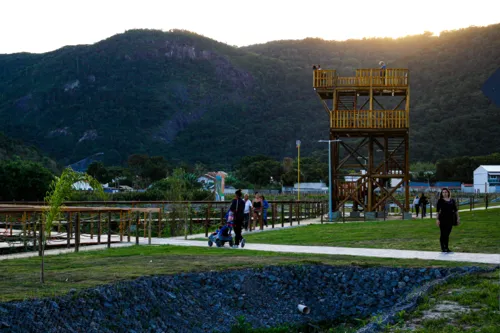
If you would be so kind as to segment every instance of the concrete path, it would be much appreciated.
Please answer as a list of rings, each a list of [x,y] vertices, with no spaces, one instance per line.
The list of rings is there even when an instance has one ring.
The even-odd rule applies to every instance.
[[[255,244],[251,243],[246,245],[244,249],[231,249],[226,246],[229,251],[255,250],[260,251],[265,251],[289,253],[305,253],[316,254],[339,255],[344,255],[386,258],[436,260],[464,262],[494,264],[500,264],[500,254],[464,253],[447,253],[427,251],[400,250],[386,249],[355,248],[339,247],[315,246],[279,245],[263,244]],[[159,239],[157,238],[151,241],[153,245],[167,245],[208,247],[207,241],[181,240],[169,238]]]

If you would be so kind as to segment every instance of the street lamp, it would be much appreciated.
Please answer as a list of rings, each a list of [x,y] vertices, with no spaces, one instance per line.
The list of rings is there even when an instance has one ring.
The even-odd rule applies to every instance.
[[[296,140],[296,145],[298,149],[298,201],[300,201],[300,146],[301,142],[300,140]]]
[[[337,139],[335,140],[318,140],[318,142],[327,142],[329,143],[328,147],[329,165],[329,212],[328,217],[329,215],[329,221],[333,221],[332,201],[332,188],[331,169],[331,142],[338,142],[342,141]]]

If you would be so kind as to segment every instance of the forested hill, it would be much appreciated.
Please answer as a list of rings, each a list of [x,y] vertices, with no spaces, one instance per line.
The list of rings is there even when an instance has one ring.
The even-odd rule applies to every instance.
[[[482,28],[471,28],[444,33],[439,38],[427,34],[397,39],[372,39],[337,42],[309,39],[297,41],[279,41],[242,48],[235,48],[187,31],[132,30],[92,45],[72,46],[41,55],[24,54],[0,55],[0,130],[38,146],[62,163],[70,163],[97,152],[104,152],[105,162],[118,164],[134,153],[162,154],[170,159],[228,165],[245,155],[265,154],[278,158],[296,155],[295,140],[301,138],[304,155],[322,148],[315,142],[328,136],[327,116],[311,88],[311,65],[320,63],[323,68],[335,68],[342,74],[351,75],[356,68],[375,67],[381,59],[391,67],[408,67],[411,71],[411,160],[434,161],[439,158],[463,155],[483,155],[500,150],[500,110],[494,107],[480,91],[481,85],[500,65],[500,24]]]
[[[56,162],[46,156],[35,147],[25,145],[25,144],[18,140],[14,140],[7,137],[0,131],[0,161],[16,160],[14,159],[26,160],[39,163],[54,172],[58,172],[60,167],[56,164]]]

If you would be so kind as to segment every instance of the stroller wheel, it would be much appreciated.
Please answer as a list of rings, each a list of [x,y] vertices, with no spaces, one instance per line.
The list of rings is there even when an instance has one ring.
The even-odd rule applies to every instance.
[[[222,247],[224,245],[220,240],[216,240],[216,246],[218,247]]]
[[[245,240],[244,237],[241,241],[241,248],[244,248],[245,244]]]
[[[213,246],[213,241],[209,240],[208,242],[208,246],[211,247]]]

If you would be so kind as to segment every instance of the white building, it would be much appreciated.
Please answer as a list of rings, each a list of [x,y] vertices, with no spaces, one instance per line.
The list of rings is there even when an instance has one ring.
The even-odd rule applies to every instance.
[[[477,193],[500,193],[500,165],[481,165],[475,170],[473,174],[474,184],[474,191]]]
[[[88,182],[83,181],[79,181],[72,184],[72,188],[75,190],[90,191],[94,190],[93,189],[89,184]]]

